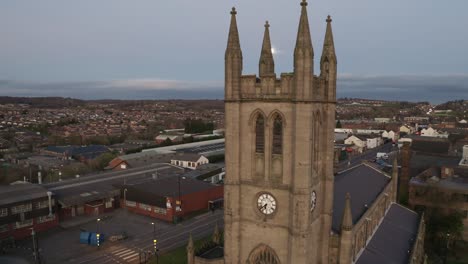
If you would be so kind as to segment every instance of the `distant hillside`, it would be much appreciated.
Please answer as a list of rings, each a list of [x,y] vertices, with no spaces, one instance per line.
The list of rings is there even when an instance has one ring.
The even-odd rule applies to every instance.
[[[85,101],[77,99],[57,97],[16,97],[0,96],[0,104],[27,104],[39,108],[54,108],[73,107],[85,105],[86,103]]]
[[[437,105],[436,108],[436,110],[444,110],[463,111],[467,111],[468,109],[468,100],[457,100],[455,101],[449,101],[445,103]]]

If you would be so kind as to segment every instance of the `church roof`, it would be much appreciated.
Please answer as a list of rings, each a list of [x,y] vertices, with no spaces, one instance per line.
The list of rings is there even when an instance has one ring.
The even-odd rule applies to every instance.
[[[356,223],[372,204],[377,197],[383,190],[390,180],[390,177],[377,169],[365,164],[361,164],[348,170],[339,173],[335,178],[333,209],[332,226],[332,230],[336,232],[340,232],[341,228],[342,215],[343,215],[346,194],[349,193],[352,198],[351,201],[351,208],[353,224],[357,224]]]
[[[380,225],[360,256],[359,256],[355,264],[369,264],[378,263],[382,264],[399,263],[407,263],[417,235],[419,224],[419,217],[415,212],[396,204],[392,204],[389,210]]]

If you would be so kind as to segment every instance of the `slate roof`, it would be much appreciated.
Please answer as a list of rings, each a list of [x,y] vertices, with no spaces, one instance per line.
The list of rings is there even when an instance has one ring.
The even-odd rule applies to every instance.
[[[225,165],[224,163],[206,163],[208,164],[203,164],[199,166],[194,170],[189,171],[183,174],[184,177],[200,180],[203,180],[210,177],[220,173],[224,171]]]
[[[217,153],[224,153],[225,145],[224,141],[220,143],[217,143],[209,145],[199,146],[188,148],[183,149],[182,151],[186,153],[191,153],[204,154],[216,152]]]
[[[414,212],[397,204],[392,204],[389,210],[368,244],[355,263],[358,264],[376,264],[374,263],[385,264],[408,263],[409,258],[417,235],[419,224],[419,216]]]
[[[66,154],[70,156],[78,156],[83,157],[89,159],[93,159],[97,157],[102,154],[111,151],[106,146],[100,145],[91,145],[87,146],[49,146],[45,149],[48,151],[62,154]]]
[[[178,152],[177,154],[172,157],[172,160],[184,161],[197,162],[203,155],[198,154],[194,153],[185,153],[181,152],[181,153]]]
[[[40,198],[47,197],[47,189],[39,185],[26,183],[24,184],[11,185],[3,186],[0,185],[0,205],[6,205],[24,201],[29,201]]]
[[[418,152],[413,154],[410,161],[411,177],[415,177],[428,168],[433,166],[440,167],[457,167],[460,160],[460,157],[451,156],[443,155],[426,154]]]
[[[429,137],[417,136],[411,136],[412,141],[411,148],[414,151],[424,152],[431,153],[447,154],[449,150],[450,146],[450,141],[449,143],[448,139],[442,138]]]
[[[100,199],[113,197],[119,194],[121,188],[116,186],[125,183],[137,183],[150,181],[152,178],[152,174],[157,173],[158,177],[167,177],[181,170],[168,165],[159,165],[155,164],[155,165],[133,169],[131,169],[101,173],[93,175],[84,176],[77,179],[72,179],[43,185],[57,196],[57,200],[64,206],[68,206],[81,204]]]
[[[341,229],[341,222],[344,209],[346,192],[351,194],[351,205],[353,224],[357,223],[362,215],[367,211],[366,205],[371,206],[374,201],[387,185],[390,180],[390,177],[378,170],[366,164],[360,164],[360,165],[342,172],[335,176],[334,191],[332,226],[332,230],[339,233]]]

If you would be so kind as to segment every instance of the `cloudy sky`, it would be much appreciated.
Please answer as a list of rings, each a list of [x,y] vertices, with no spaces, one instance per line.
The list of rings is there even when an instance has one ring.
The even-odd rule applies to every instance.
[[[140,0],[136,1],[122,0],[40,0],[1,0],[0,8],[0,95],[21,96],[68,96],[87,99],[102,98],[146,98],[150,99],[169,98],[223,98],[224,55],[231,7],[236,6],[238,10],[238,22],[244,58],[244,73],[256,73],[265,19],[270,21],[272,44],[276,51],[275,58],[277,72],[292,72],[292,56],[300,9],[299,0],[200,0]],[[394,99],[415,101],[426,100],[437,102],[468,97],[468,15],[468,0],[437,1],[433,0],[397,0],[387,1],[365,0],[309,0],[309,16],[317,63],[322,49],[326,15],[331,14],[339,65],[338,96]]]

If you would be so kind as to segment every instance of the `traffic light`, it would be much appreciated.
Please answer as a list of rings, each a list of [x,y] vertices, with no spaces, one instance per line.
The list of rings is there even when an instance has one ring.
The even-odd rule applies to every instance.
[[[99,248],[100,244],[100,234],[96,234],[97,241],[97,245]]]
[[[153,241],[154,249],[155,253],[157,250],[157,240],[155,239]]]

